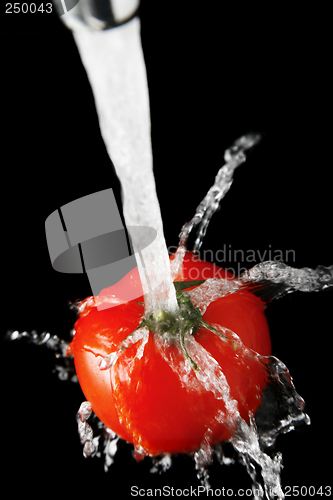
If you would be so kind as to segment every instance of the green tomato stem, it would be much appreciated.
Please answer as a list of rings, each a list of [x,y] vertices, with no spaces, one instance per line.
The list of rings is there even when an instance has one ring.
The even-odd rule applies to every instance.
[[[126,349],[124,344],[129,337],[139,328],[146,327],[154,333],[162,335],[168,334],[170,336],[179,338],[181,348],[186,359],[190,362],[193,369],[197,371],[199,370],[197,363],[192,359],[187,350],[185,344],[185,336],[188,331],[191,335],[195,335],[201,325],[211,331],[216,333],[221,337],[232,342],[235,350],[237,346],[235,342],[207,323],[203,318],[199,309],[193,306],[189,296],[185,292],[181,291],[188,288],[199,285],[206,280],[200,280],[196,281],[174,282],[179,309],[176,314],[161,310],[156,311],[147,318],[143,318],[141,322],[138,326],[120,345],[121,351]],[[145,304],[137,302],[141,305]]]

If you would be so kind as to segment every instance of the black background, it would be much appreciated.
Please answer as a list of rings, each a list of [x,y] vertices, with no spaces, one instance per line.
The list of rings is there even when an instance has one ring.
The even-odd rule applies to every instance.
[[[331,208],[332,174],[331,80],[329,69],[328,12],[314,8],[281,7],[279,3],[269,7],[218,6],[223,2],[158,2],[143,0],[141,9],[142,37],[150,91],[155,176],[168,246],[177,244],[180,229],[210,187],[223,160],[223,150],[242,134],[252,130],[262,132],[263,142],[252,152],[247,163],[236,171],[234,184],[211,223],[203,248],[215,252],[225,244],[234,249],[262,251],[266,249],[294,250],[295,259],[286,263],[296,267],[332,264],[332,225]],[[54,14],[6,15],[2,6],[2,39],[2,251],[2,338],[8,329],[48,331],[67,339],[75,318],[68,308],[68,302],[91,294],[86,277],[56,273],[51,267],[44,232],[45,219],[55,208],[80,197],[112,186],[120,203],[119,185],[101,138],[92,93],[71,34]],[[14,491],[39,494],[93,492],[111,497],[120,484],[128,495],[133,484],[146,488],[166,485],[184,488],[198,485],[191,460],[179,456],[174,467],[162,476],[150,475],[148,463],[136,464],[125,446],[107,475],[99,459],[84,459],[76,430],[75,414],[84,397],[76,383],[60,382],[52,371],[54,363],[51,353],[31,345],[1,341],[1,396],[3,476]],[[277,448],[284,456],[283,485],[329,485],[328,451],[332,445],[330,428],[332,291],[316,294],[292,294],[272,304],[267,311],[272,336],[273,354],[287,364],[299,393],[305,398],[312,425],[278,439]],[[250,481],[243,466],[212,467],[212,488],[250,487]]]

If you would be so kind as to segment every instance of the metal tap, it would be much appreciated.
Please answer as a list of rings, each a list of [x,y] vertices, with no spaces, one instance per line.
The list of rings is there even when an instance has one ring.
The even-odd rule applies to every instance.
[[[123,24],[129,21],[138,14],[140,0],[52,0],[56,10],[61,19],[68,28],[74,31],[90,30],[99,31],[114,28]]]

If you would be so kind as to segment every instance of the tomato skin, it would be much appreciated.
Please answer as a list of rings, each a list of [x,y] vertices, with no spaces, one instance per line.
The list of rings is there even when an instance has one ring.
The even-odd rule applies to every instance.
[[[216,321],[216,318],[223,318],[223,326],[235,332],[241,339],[245,346],[263,356],[271,356],[271,342],[269,330],[266,318],[264,314],[264,305],[260,299],[249,292],[245,291],[239,291],[237,292],[216,300],[209,305],[205,314],[204,318],[208,323],[213,325]]]
[[[90,307],[88,313],[80,316],[75,325],[75,335],[69,347],[69,353],[74,355],[75,367],[79,382],[87,400],[92,403],[92,407],[98,418],[123,439],[130,440],[130,436],[121,425],[115,407],[110,375],[110,370],[99,370],[97,361],[99,356],[104,357],[118,350],[119,345],[140,323],[144,310],[143,306],[133,301],[126,304],[98,311],[96,307]],[[140,297],[138,301],[144,299]]]
[[[118,357],[110,369],[100,370],[97,365],[98,357],[118,352],[119,345],[139,326],[144,312],[143,306],[137,303],[144,300],[140,298],[99,312],[96,307],[86,306],[75,325],[75,335],[68,351],[74,355],[75,365],[79,381],[86,398],[91,402],[93,410],[103,423],[124,439],[134,444],[141,454],[157,455],[163,453],[191,453],[199,449],[205,438],[212,445],[230,439],[237,425],[237,417],[226,409],[224,398],[218,397],[212,388],[206,388],[193,369],[188,369],[188,363],[177,342],[166,341],[160,336],[151,332],[125,349]],[[255,355],[247,355],[240,351],[235,351],[232,342],[224,340],[218,334],[201,327],[194,338],[197,347],[216,360],[213,364],[220,378],[225,376],[230,388],[230,396],[239,403],[237,408],[241,417],[248,421],[250,411],[254,413],[260,404],[262,391],[266,384],[266,373],[264,362]],[[271,355],[270,336],[262,302],[249,292],[241,291],[219,299],[209,305],[203,317],[209,324],[225,326],[236,333],[248,349],[252,349],[264,356]],[[207,279],[215,276],[233,279],[231,275],[217,266],[200,260],[187,252],[179,280]],[[126,300],[126,284],[140,288],[137,270],[133,270],[123,281],[117,293],[117,285],[104,291],[102,295],[113,293]]]
[[[235,332],[246,346],[264,356],[271,356],[271,342],[269,330],[266,318],[264,314],[265,305],[259,298],[247,291],[239,291],[212,302],[208,307],[203,317],[210,324],[219,323],[218,319],[222,319],[221,325]],[[207,279],[217,277],[231,280],[234,276],[231,273],[214,264],[201,260],[188,251],[183,261],[182,274],[182,280],[192,280]]]
[[[216,406],[216,402],[212,393],[193,390],[185,390],[182,386],[181,380],[172,370],[167,362],[160,355],[159,349],[154,339],[154,335],[150,333],[145,349],[145,356],[143,361],[137,359],[134,355],[135,347],[130,348],[128,353],[119,360],[112,371],[112,385],[117,393],[117,400],[116,405],[119,410],[125,426],[131,429],[135,446],[148,451],[153,455],[164,453],[190,452],[195,451],[199,448],[203,438],[202,431],[210,426],[212,418],[211,416]],[[132,384],[128,375],[128,371],[133,379],[137,380],[134,399]],[[183,356],[175,348],[173,355],[176,362]],[[126,370],[126,377],[122,376]],[[193,373],[191,379],[196,378]]]

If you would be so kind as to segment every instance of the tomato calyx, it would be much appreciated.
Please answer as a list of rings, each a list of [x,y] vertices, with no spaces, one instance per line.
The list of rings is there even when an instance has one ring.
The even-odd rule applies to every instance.
[[[135,330],[127,338],[131,336],[139,329],[145,327],[154,333],[162,336],[166,336],[169,341],[174,342],[179,341],[184,355],[191,365],[194,370],[199,371],[199,368],[197,364],[188,353],[185,344],[185,337],[186,333],[194,335],[199,331],[200,327],[204,327],[209,330],[216,333],[221,337],[228,341],[232,341],[234,349],[236,349],[236,345],[235,341],[226,336],[205,321],[202,316],[200,310],[193,305],[188,294],[182,290],[194,287],[202,284],[205,280],[198,281],[178,282],[173,282],[176,289],[176,296],[179,308],[176,312],[166,311],[161,309],[153,312],[147,318],[143,318],[141,322]],[[122,351],[125,347],[125,343],[127,339],[122,342]]]

